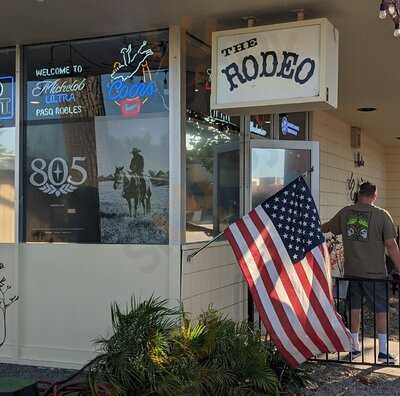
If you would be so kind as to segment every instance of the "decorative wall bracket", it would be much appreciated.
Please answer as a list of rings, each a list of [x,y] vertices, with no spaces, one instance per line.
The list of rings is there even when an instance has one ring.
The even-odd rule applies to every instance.
[[[355,202],[357,197],[357,193],[359,189],[360,185],[366,181],[361,177],[355,177],[353,171],[350,176],[346,181],[348,193],[351,200],[351,201]]]
[[[354,157],[354,163],[356,167],[363,167],[365,166],[365,162],[363,157],[361,153],[359,152],[355,152]]]

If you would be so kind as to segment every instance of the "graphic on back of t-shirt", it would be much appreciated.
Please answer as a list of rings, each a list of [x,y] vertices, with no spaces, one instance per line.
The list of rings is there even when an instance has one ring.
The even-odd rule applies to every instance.
[[[354,211],[348,217],[346,223],[346,233],[347,239],[357,241],[368,241],[369,219],[369,214],[364,212],[360,212]]]

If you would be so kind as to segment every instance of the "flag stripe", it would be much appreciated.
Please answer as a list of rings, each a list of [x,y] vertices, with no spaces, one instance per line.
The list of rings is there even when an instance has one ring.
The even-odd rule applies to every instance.
[[[315,346],[306,346],[292,326],[291,320],[294,320],[293,311],[290,319],[289,314],[284,308],[285,303],[279,295],[277,290],[279,286],[272,282],[269,271],[267,271],[261,256],[242,218],[237,221],[237,225],[252,255],[261,276],[262,280],[271,299],[272,303],[277,315],[288,335],[292,340],[296,347],[303,355],[306,359],[314,355],[309,348],[315,349]]]
[[[263,306],[264,310],[268,317],[275,332],[281,339],[285,341],[287,349],[297,361],[304,361],[304,357],[287,334],[286,330],[282,325],[273,307],[271,298],[268,294],[257,267],[245,241],[236,223],[230,227],[235,238],[243,257],[256,288],[257,294],[266,298],[260,300],[264,304]]]
[[[276,332],[268,316],[264,307],[263,299],[259,294],[241,250],[231,229],[233,225],[225,230],[225,235],[230,243],[248,285],[253,299],[259,314],[272,340],[288,363],[293,367],[297,367],[303,360],[299,353],[290,353],[286,347],[292,345],[283,330],[281,332],[278,325],[278,332]],[[282,343],[285,342],[285,345]]]
[[[349,342],[349,337],[352,337],[350,331],[346,328],[340,315],[337,313],[333,304],[334,303],[331,288],[328,283],[328,296],[325,289],[324,292],[327,301],[324,301],[325,306],[330,307],[327,309],[333,310],[335,314],[335,317],[341,328],[343,329],[344,333],[338,331],[338,334],[341,338],[343,345],[347,345]],[[320,253],[322,249],[313,249],[312,253],[319,266],[323,267],[324,263],[326,263],[323,256]],[[325,244],[324,249],[327,253],[327,248]],[[328,263],[325,265],[329,265],[329,261]],[[330,276],[330,271],[328,275]],[[327,279],[331,279],[330,277]]]
[[[330,269],[331,264],[329,255],[326,244],[325,242],[323,245],[318,246],[318,250],[313,253],[317,260],[317,262],[321,268],[322,271],[324,276],[325,276],[327,281],[329,280],[328,284],[327,293],[327,297],[331,304],[333,304],[334,303],[332,291],[332,287],[331,283],[332,277]]]
[[[351,341],[350,340],[351,334],[345,327],[340,317],[336,312],[334,306],[330,303],[329,299],[330,298],[326,296],[326,292],[322,288],[319,282],[315,280],[315,275],[312,267],[318,266],[315,264],[316,258],[311,253],[308,257],[308,254],[304,260],[304,264],[303,268],[310,283],[313,282],[313,287],[314,291],[318,297],[318,302],[319,302],[327,317],[330,318],[330,323],[335,330],[336,333],[340,339],[343,349],[347,350],[350,346]],[[316,249],[311,252],[315,253]],[[336,331],[340,329],[344,331]]]
[[[310,296],[308,288],[305,288],[300,281],[295,267],[291,261],[285,250],[281,239],[269,217],[262,208],[258,207],[256,211],[259,218],[262,222],[264,226],[269,232],[269,236],[272,242],[272,246],[275,246],[280,253],[280,260],[293,281],[294,284],[297,285],[296,289],[298,294],[305,303],[305,311],[313,320],[312,325],[317,333],[319,338],[323,338],[324,346],[320,348],[321,352],[331,351],[335,349],[335,345],[332,341],[332,337],[328,333],[325,327],[325,318],[321,317],[319,311],[314,308],[314,304],[310,304]]]
[[[329,319],[326,315],[315,293],[313,288],[318,287],[316,279],[312,278],[312,282],[310,282],[308,278],[304,267],[304,263],[307,263],[305,259],[293,265],[296,271],[300,281],[302,284],[306,292],[309,296],[310,302],[322,322],[324,323],[328,336],[336,349],[337,350],[342,350],[343,346],[337,335],[334,330]]]
[[[225,233],[238,261],[262,320],[277,347],[290,365],[295,367],[310,357],[326,352],[349,351],[351,347],[351,334],[334,308],[329,259],[325,239],[321,231],[321,225],[317,208],[304,178],[299,177],[241,219],[230,225]]]
[[[319,249],[315,249],[311,252],[307,252],[307,257],[310,265],[316,278],[318,279],[319,283],[323,290],[327,299],[331,302],[331,296],[330,289],[326,275],[325,261],[323,259],[321,255],[321,251]]]
[[[268,232],[262,224],[255,211],[251,211],[249,215],[243,218],[251,234],[254,239],[273,283],[279,294],[280,299],[282,300],[286,309],[291,308],[290,316],[295,330],[298,334],[305,341],[306,345],[313,353],[313,355],[330,350],[317,335],[310,323],[300,302],[297,293],[299,288],[295,288],[286,270],[281,262],[274,259],[274,246],[270,246],[271,242]]]
[[[263,224],[256,211],[250,212],[250,216],[254,223],[263,240],[265,249],[269,257],[274,262],[269,267],[269,272],[273,268],[275,273],[277,271],[277,276],[280,276],[291,302],[291,306],[298,318],[297,322],[306,333],[312,344],[311,348],[314,355],[329,351],[330,349],[317,334],[307,316],[299,299],[299,288],[294,286],[292,281],[271,238],[270,234]],[[305,298],[305,295],[300,297]]]

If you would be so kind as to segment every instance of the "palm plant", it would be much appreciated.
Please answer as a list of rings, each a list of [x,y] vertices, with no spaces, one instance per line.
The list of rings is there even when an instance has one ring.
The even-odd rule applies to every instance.
[[[192,369],[189,373],[184,366],[181,373],[176,373],[183,381],[185,388],[181,394],[194,395],[235,395],[258,395],[262,394],[273,395],[278,394],[278,381],[275,374],[268,365],[268,351],[264,342],[261,338],[246,322],[236,323],[220,314],[211,308],[201,315],[196,325],[184,317],[181,328],[177,331],[174,337],[174,356],[190,356]],[[187,374],[182,379],[182,372]]]
[[[114,395],[144,395],[167,394],[173,383],[174,379],[167,370],[168,363],[169,347],[168,337],[177,324],[178,310],[168,308],[165,300],[152,297],[146,301],[140,302],[133,299],[129,307],[123,312],[117,304],[111,305],[111,314],[113,334],[110,338],[103,338],[96,341],[102,351],[95,363],[89,370],[88,380],[92,390],[97,382],[106,382]]]
[[[97,340],[101,353],[90,365],[88,373],[88,382],[92,394],[96,394],[100,384],[106,384],[112,395],[131,396],[139,395],[184,396],[204,396],[277,395],[281,387],[280,379],[301,383],[296,371],[288,369],[277,355],[277,351],[264,341],[258,332],[254,331],[246,322],[236,323],[210,308],[195,321],[189,319],[182,309],[169,309],[165,300],[152,297],[144,302],[132,300],[130,305],[123,311],[116,303],[111,306],[111,313],[113,333],[110,337]]]

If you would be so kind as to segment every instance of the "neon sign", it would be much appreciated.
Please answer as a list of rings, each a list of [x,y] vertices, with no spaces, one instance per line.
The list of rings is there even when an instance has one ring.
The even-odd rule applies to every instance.
[[[253,121],[251,121],[250,124],[250,132],[251,132],[258,135],[262,136],[266,136],[267,135],[267,131],[262,128],[261,128]]]
[[[152,79],[152,75],[147,60],[154,53],[151,48],[146,48],[148,42],[144,40],[138,49],[134,54],[131,43],[119,51],[122,55],[122,62],[115,62],[113,70],[110,76],[112,80],[106,85],[105,94],[105,98],[110,101],[114,101],[120,108],[121,114],[125,117],[135,117],[139,115],[143,105],[147,102],[149,98],[155,96],[158,91],[156,83]],[[130,82],[135,76],[141,68],[142,73],[140,82]]]
[[[143,41],[142,45],[141,45],[136,53],[132,55],[132,45],[130,44],[126,47],[122,48],[120,51],[123,57],[123,63],[117,62],[114,65],[114,69],[111,75],[111,79],[121,79],[123,82],[133,77],[139,69],[146,61],[148,57],[154,54],[150,48],[144,49],[147,45],[147,41]],[[131,72],[126,75],[121,74],[117,75],[115,74],[117,73],[125,72],[124,71],[128,66],[133,67],[134,71]]]
[[[4,77],[0,77],[0,120],[8,120],[13,119],[14,115],[14,76],[6,76]]]
[[[106,92],[106,99],[111,100],[121,100],[130,98],[141,97],[147,97],[154,96],[157,91],[157,87],[154,81],[150,81],[145,83],[137,83],[129,85],[120,80],[114,80],[108,84]]]
[[[294,124],[289,122],[288,118],[285,115],[282,119],[281,124],[281,128],[283,135],[292,134],[290,135],[298,136],[298,135],[300,131],[300,127]]]

